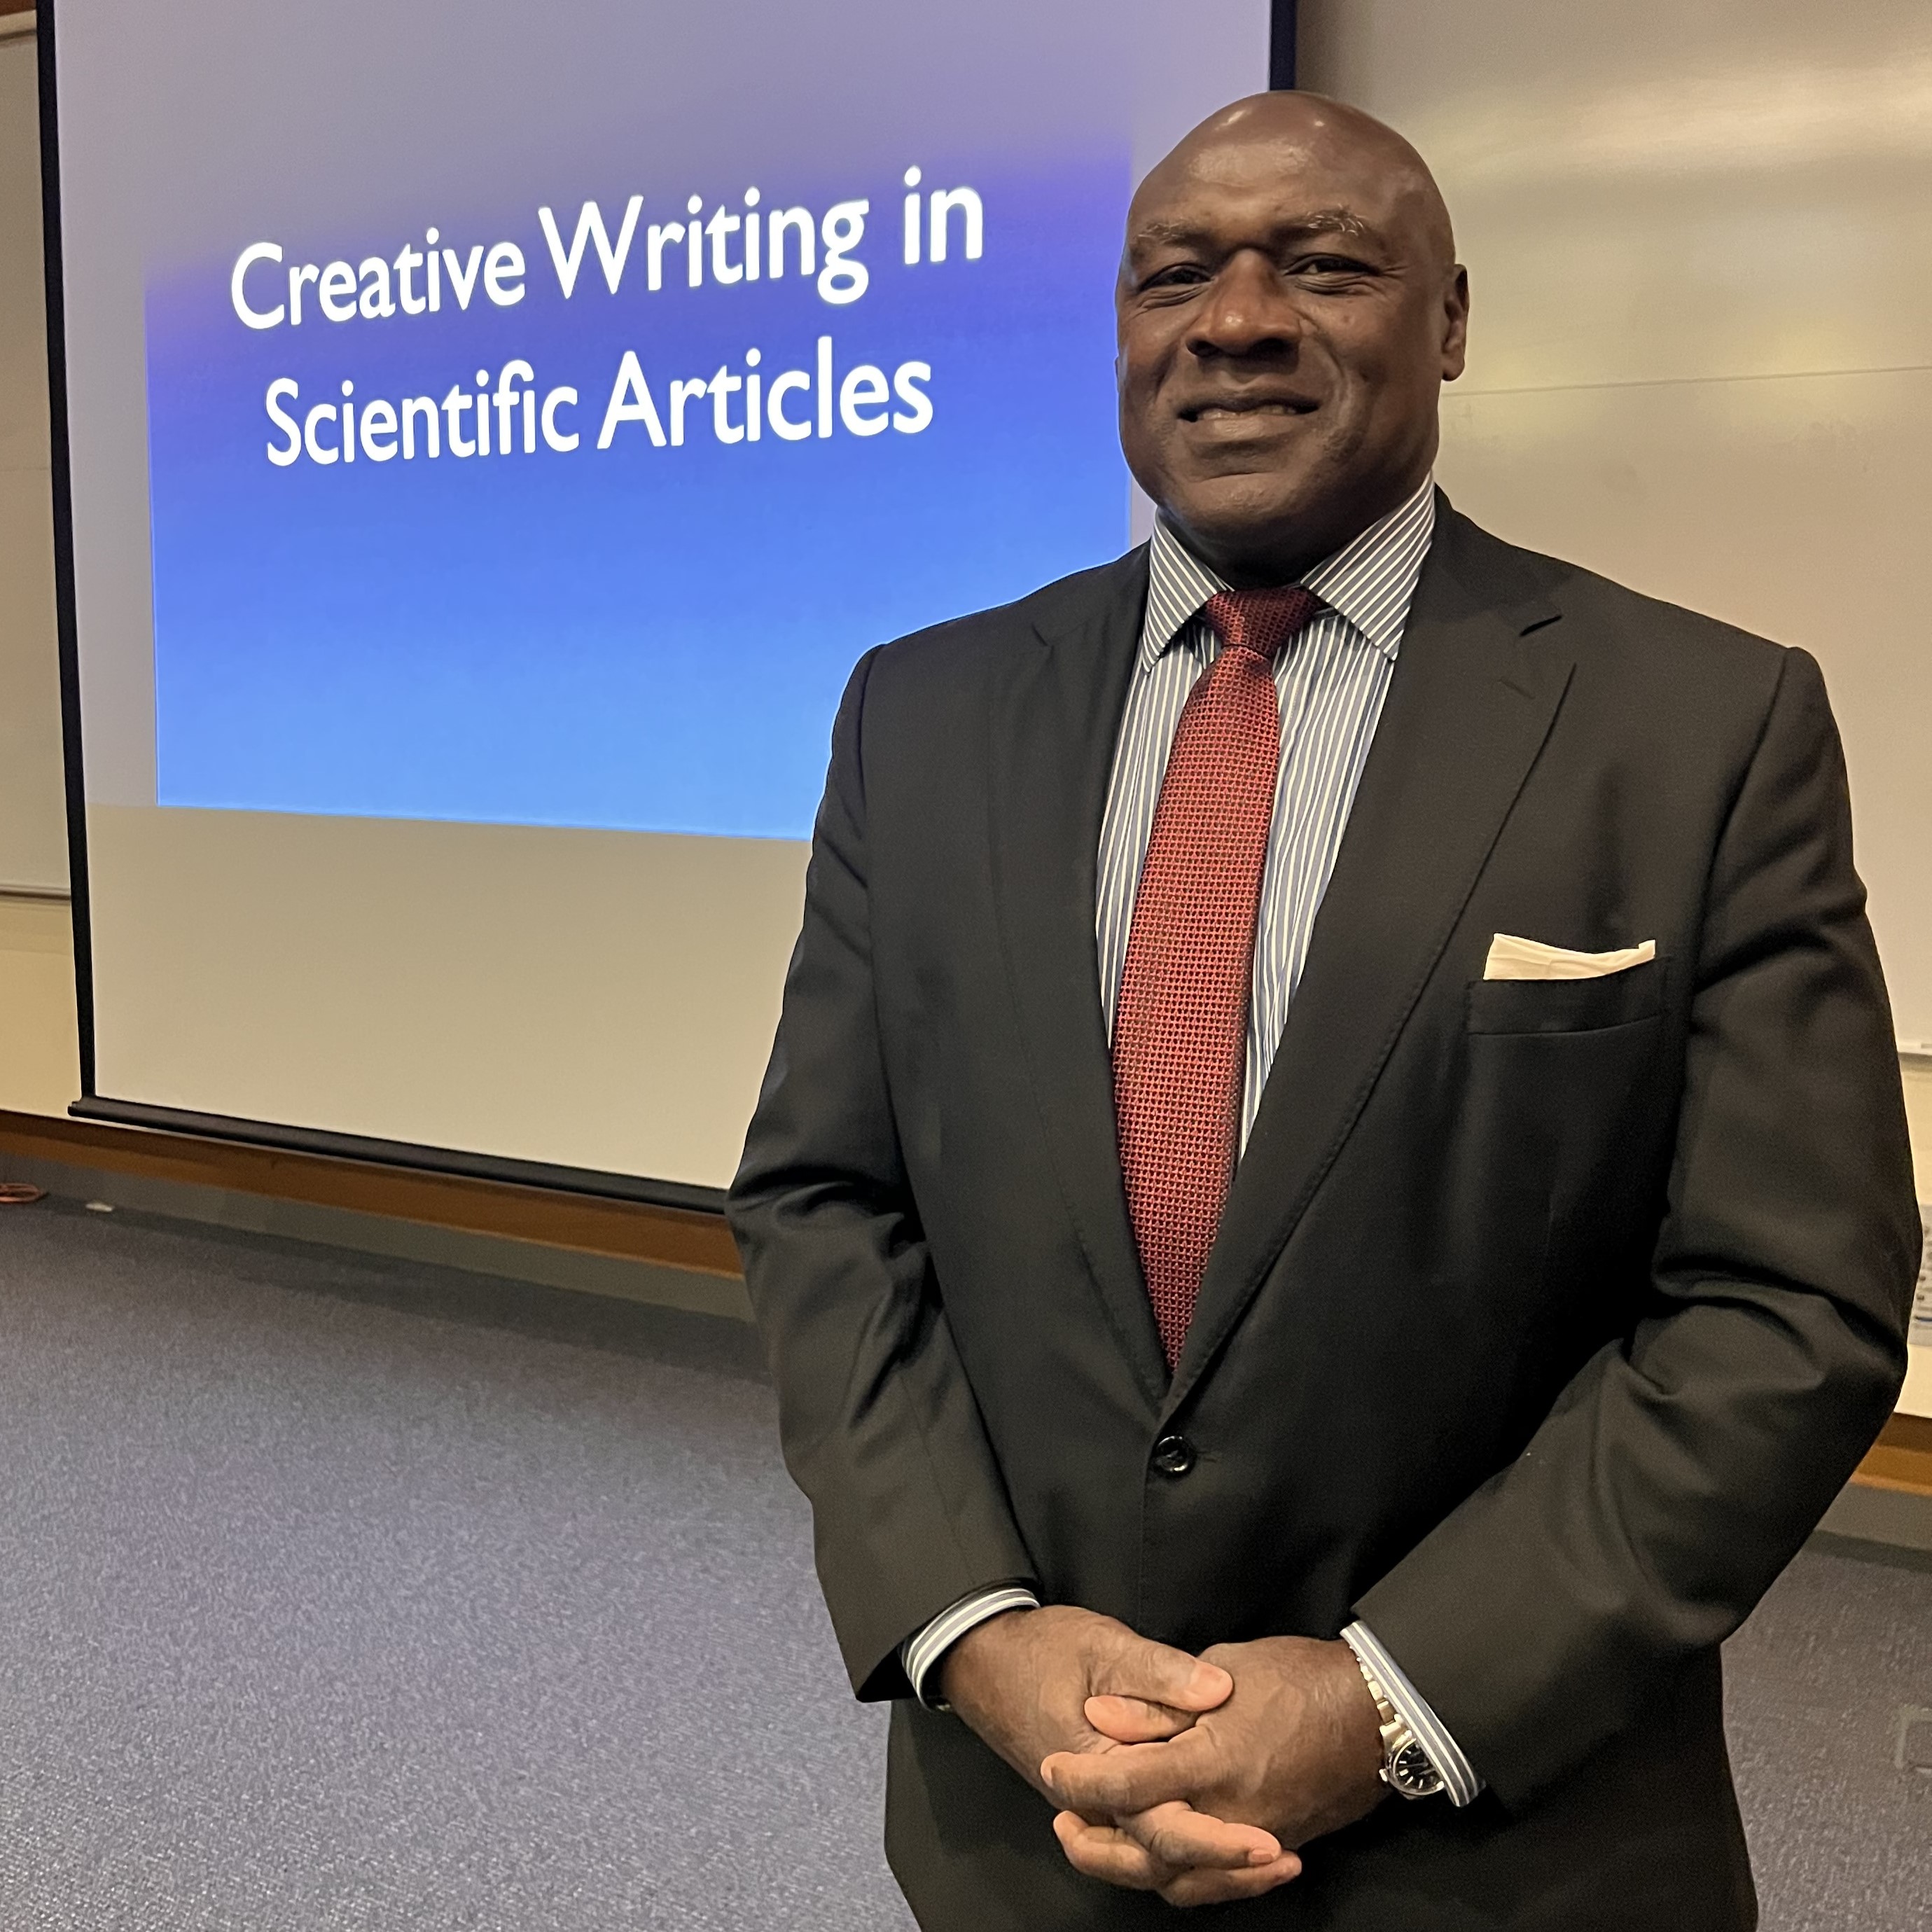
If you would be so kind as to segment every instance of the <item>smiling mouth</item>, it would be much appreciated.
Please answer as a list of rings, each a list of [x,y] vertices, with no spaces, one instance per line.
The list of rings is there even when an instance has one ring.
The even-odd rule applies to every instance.
[[[1180,410],[1181,419],[1190,422],[1232,421],[1258,416],[1289,417],[1312,413],[1316,406],[1312,403],[1280,399],[1213,402]]]

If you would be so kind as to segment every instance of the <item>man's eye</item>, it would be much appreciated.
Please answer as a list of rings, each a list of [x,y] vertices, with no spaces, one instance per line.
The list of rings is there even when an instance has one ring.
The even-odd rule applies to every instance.
[[[1210,279],[1207,270],[1195,264],[1178,264],[1156,272],[1148,278],[1143,286],[1148,289],[1197,285]]]
[[[1368,272],[1366,265],[1352,259],[1333,256],[1318,256],[1303,259],[1293,264],[1293,272],[1298,274],[1313,274],[1334,277],[1358,274]]]

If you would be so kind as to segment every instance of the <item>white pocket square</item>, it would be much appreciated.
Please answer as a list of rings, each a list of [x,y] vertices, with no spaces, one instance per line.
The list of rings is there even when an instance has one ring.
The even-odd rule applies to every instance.
[[[1485,963],[1484,977],[1486,980],[1568,980],[1609,976],[1652,961],[1657,953],[1654,940],[1620,950],[1598,952],[1572,950],[1500,932],[1494,935]]]

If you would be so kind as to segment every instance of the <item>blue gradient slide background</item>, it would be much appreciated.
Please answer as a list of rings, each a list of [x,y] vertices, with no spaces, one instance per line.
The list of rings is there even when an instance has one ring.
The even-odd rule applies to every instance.
[[[808,835],[836,700],[856,658],[874,642],[1000,601],[1118,553],[1128,540],[1126,477],[1115,446],[1108,293],[1130,178],[1129,101],[1112,133],[1089,110],[1022,150],[973,145],[971,100],[935,100],[929,146],[894,126],[872,153],[854,137],[835,163],[681,170],[675,154],[578,156],[520,199],[496,186],[467,209],[427,205],[413,229],[384,213],[236,233],[188,260],[150,260],[146,299],[160,804],[789,838]],[[596,436],[624,350],[635,350],[663,414],[672,377],[699,377],[758,347],[764,376],[811,366],[819,336],[832,336],[838,367],[928,362],[934,421],[922,434],[718,445],[708,402],[694,409],[685,446],[656,449],[635,424],[600,453]],[[443,392],[514,356],[534,365],[537,389],[574,386],[578,449],[481,458],[274,466],[263,394],[278,376],[300,382],[300,411],[353,380],[357,402]],[[257,268],[248,286],[263,308],[276,301],[286,263],[394,255],[434,221],[456,248],[513,239],[527,261],[524,301],[497,309],[478,291],[466,311],[331,324],[309,308],[299,328],[247,329],[229,304],[229,268],[250,242],[279,242],[286,264]],[[867,199],[866,294],[833,307],[803,278],[689,290],[674,250],[661,291],[646,292],[644,224],[682,218],[688,193],[736,209],[754,181],[766,208]],[[950,261],[908,268],[901,258],[902,176],[916,164],[928,188],[970,184],[986,209],[983,257],[964,260],[957,216]],[[584,199],[596,196],[614,233],[630,192],[645,206],[620,292],[610,294],[591,247],[572,299],[562,299],[536,211],[548,202],[567,241]],[[771,154],[775,102],[750,89],[721,101]],[[931,75],[933,52],[900,39],[892,58]],[[544,135],[568,154],[572,134],[562,120]]]

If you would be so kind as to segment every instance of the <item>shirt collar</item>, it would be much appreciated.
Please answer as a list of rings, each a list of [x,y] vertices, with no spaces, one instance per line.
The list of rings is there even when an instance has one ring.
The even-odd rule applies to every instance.
[[[1432,538],[1436,515],[1433,478],[1427,478],[1405,502],[1358,534],[1348,544],[1304,574],[1299,580],[1392,662],[1396,658],[1420,570]],[[1161,517],[1156,516],[1150,548],[1149,592],[1140,642],[1139,662],[1150,668],[1178,638],[1214,595],[1230,586],[1196,556]]]

